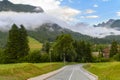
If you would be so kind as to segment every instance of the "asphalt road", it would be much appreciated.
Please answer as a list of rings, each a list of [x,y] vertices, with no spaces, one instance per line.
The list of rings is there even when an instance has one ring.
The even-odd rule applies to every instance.
[[[87,72],[84,72],[82,68],[82,64],[78,65],[74,65],[68,66],[63,70],[57,74],[47,79],[48,80],[90,80],[92,79],[88,79],[90,78],[88,77],[92,75],[88,75],[84,74]]]

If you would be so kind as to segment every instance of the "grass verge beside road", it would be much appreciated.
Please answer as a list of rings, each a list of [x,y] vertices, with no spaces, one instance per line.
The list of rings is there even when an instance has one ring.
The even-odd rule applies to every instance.
[[[95,74],[99,77],[99,80],[120,80],[120,62],[110,62],[106,63],[93,63],[85,65],[84,68],[91,72]]]
[[[60,68],[63,67],[63,63],[52,63],[52,65],[49,63],[40,63],[36,64],[28,63],[21,63],[17,64],[2,64],[4,65],[0,64],[0,80],[27,80],[28,78],[44,74]]]

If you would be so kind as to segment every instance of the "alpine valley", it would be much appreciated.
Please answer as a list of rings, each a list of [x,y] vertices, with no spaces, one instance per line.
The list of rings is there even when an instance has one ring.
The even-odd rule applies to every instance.
[[[56,23],[52,22],[47,22],[45,23],[41,25],[40,25],[34,29],[28,29],[27,32],[28,30],[28,35],[33,38],[39,41],[39,42],[50,41],[54,41],[58,35],[64,33],[71,34],[73,37],[74,38],[77,40],[85,40],[95,43],[111,43],[112,40],[116,40],[120,42],[120,35],[114,35],[113,31],[112,33],[111,31],[110,35],[102,38],[99,38],[86,35],[79,32],[72,31],[71,29],[65,28],[64,28],[60,25]],[[2,0],[4,1],[0,1],[0,11],[3,12],[3,11],[7,12],[11,11],[16,12],[22,12],[27,13],[25,12],[29,13],[27,12],[32,13],[44,13],[44,9],[43,9],[40,7],[33,6],[29,5],[18,4],[14,4],[7,0]],[[92,25],[95,27],[105,27],[114,29],[118,31],[120,30],[120,20],[117,20],[111,19],[106,22],[101,23],[97,25]],[[8,30],[4,31],[5,30],[0,29],[0,47],[5,47],[6,41],[7,43]],[[103,33],[102,35],[104,35]]]

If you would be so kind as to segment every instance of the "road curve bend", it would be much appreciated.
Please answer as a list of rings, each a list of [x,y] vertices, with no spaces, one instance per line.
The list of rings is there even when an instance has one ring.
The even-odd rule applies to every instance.
[[[63,68],[59,70],[49,73],[44,75],[44,78],[41,77],[41,76],[29,79],[27,80],[98,80],[98,77],[93,74],[89,72],[84,69],[83,70],[83,66],[82,68],[83,64],[79,64],[75,65],[70,65]]]

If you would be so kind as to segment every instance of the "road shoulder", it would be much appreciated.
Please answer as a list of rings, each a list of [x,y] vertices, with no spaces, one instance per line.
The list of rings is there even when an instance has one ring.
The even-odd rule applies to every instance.
[[[45,80],[50,77],[58,73],[66,68],[68,66],[66,66],[62,68],[51,72],[49,73],[44,74],[33,78],[27,79],[28,80]]]

